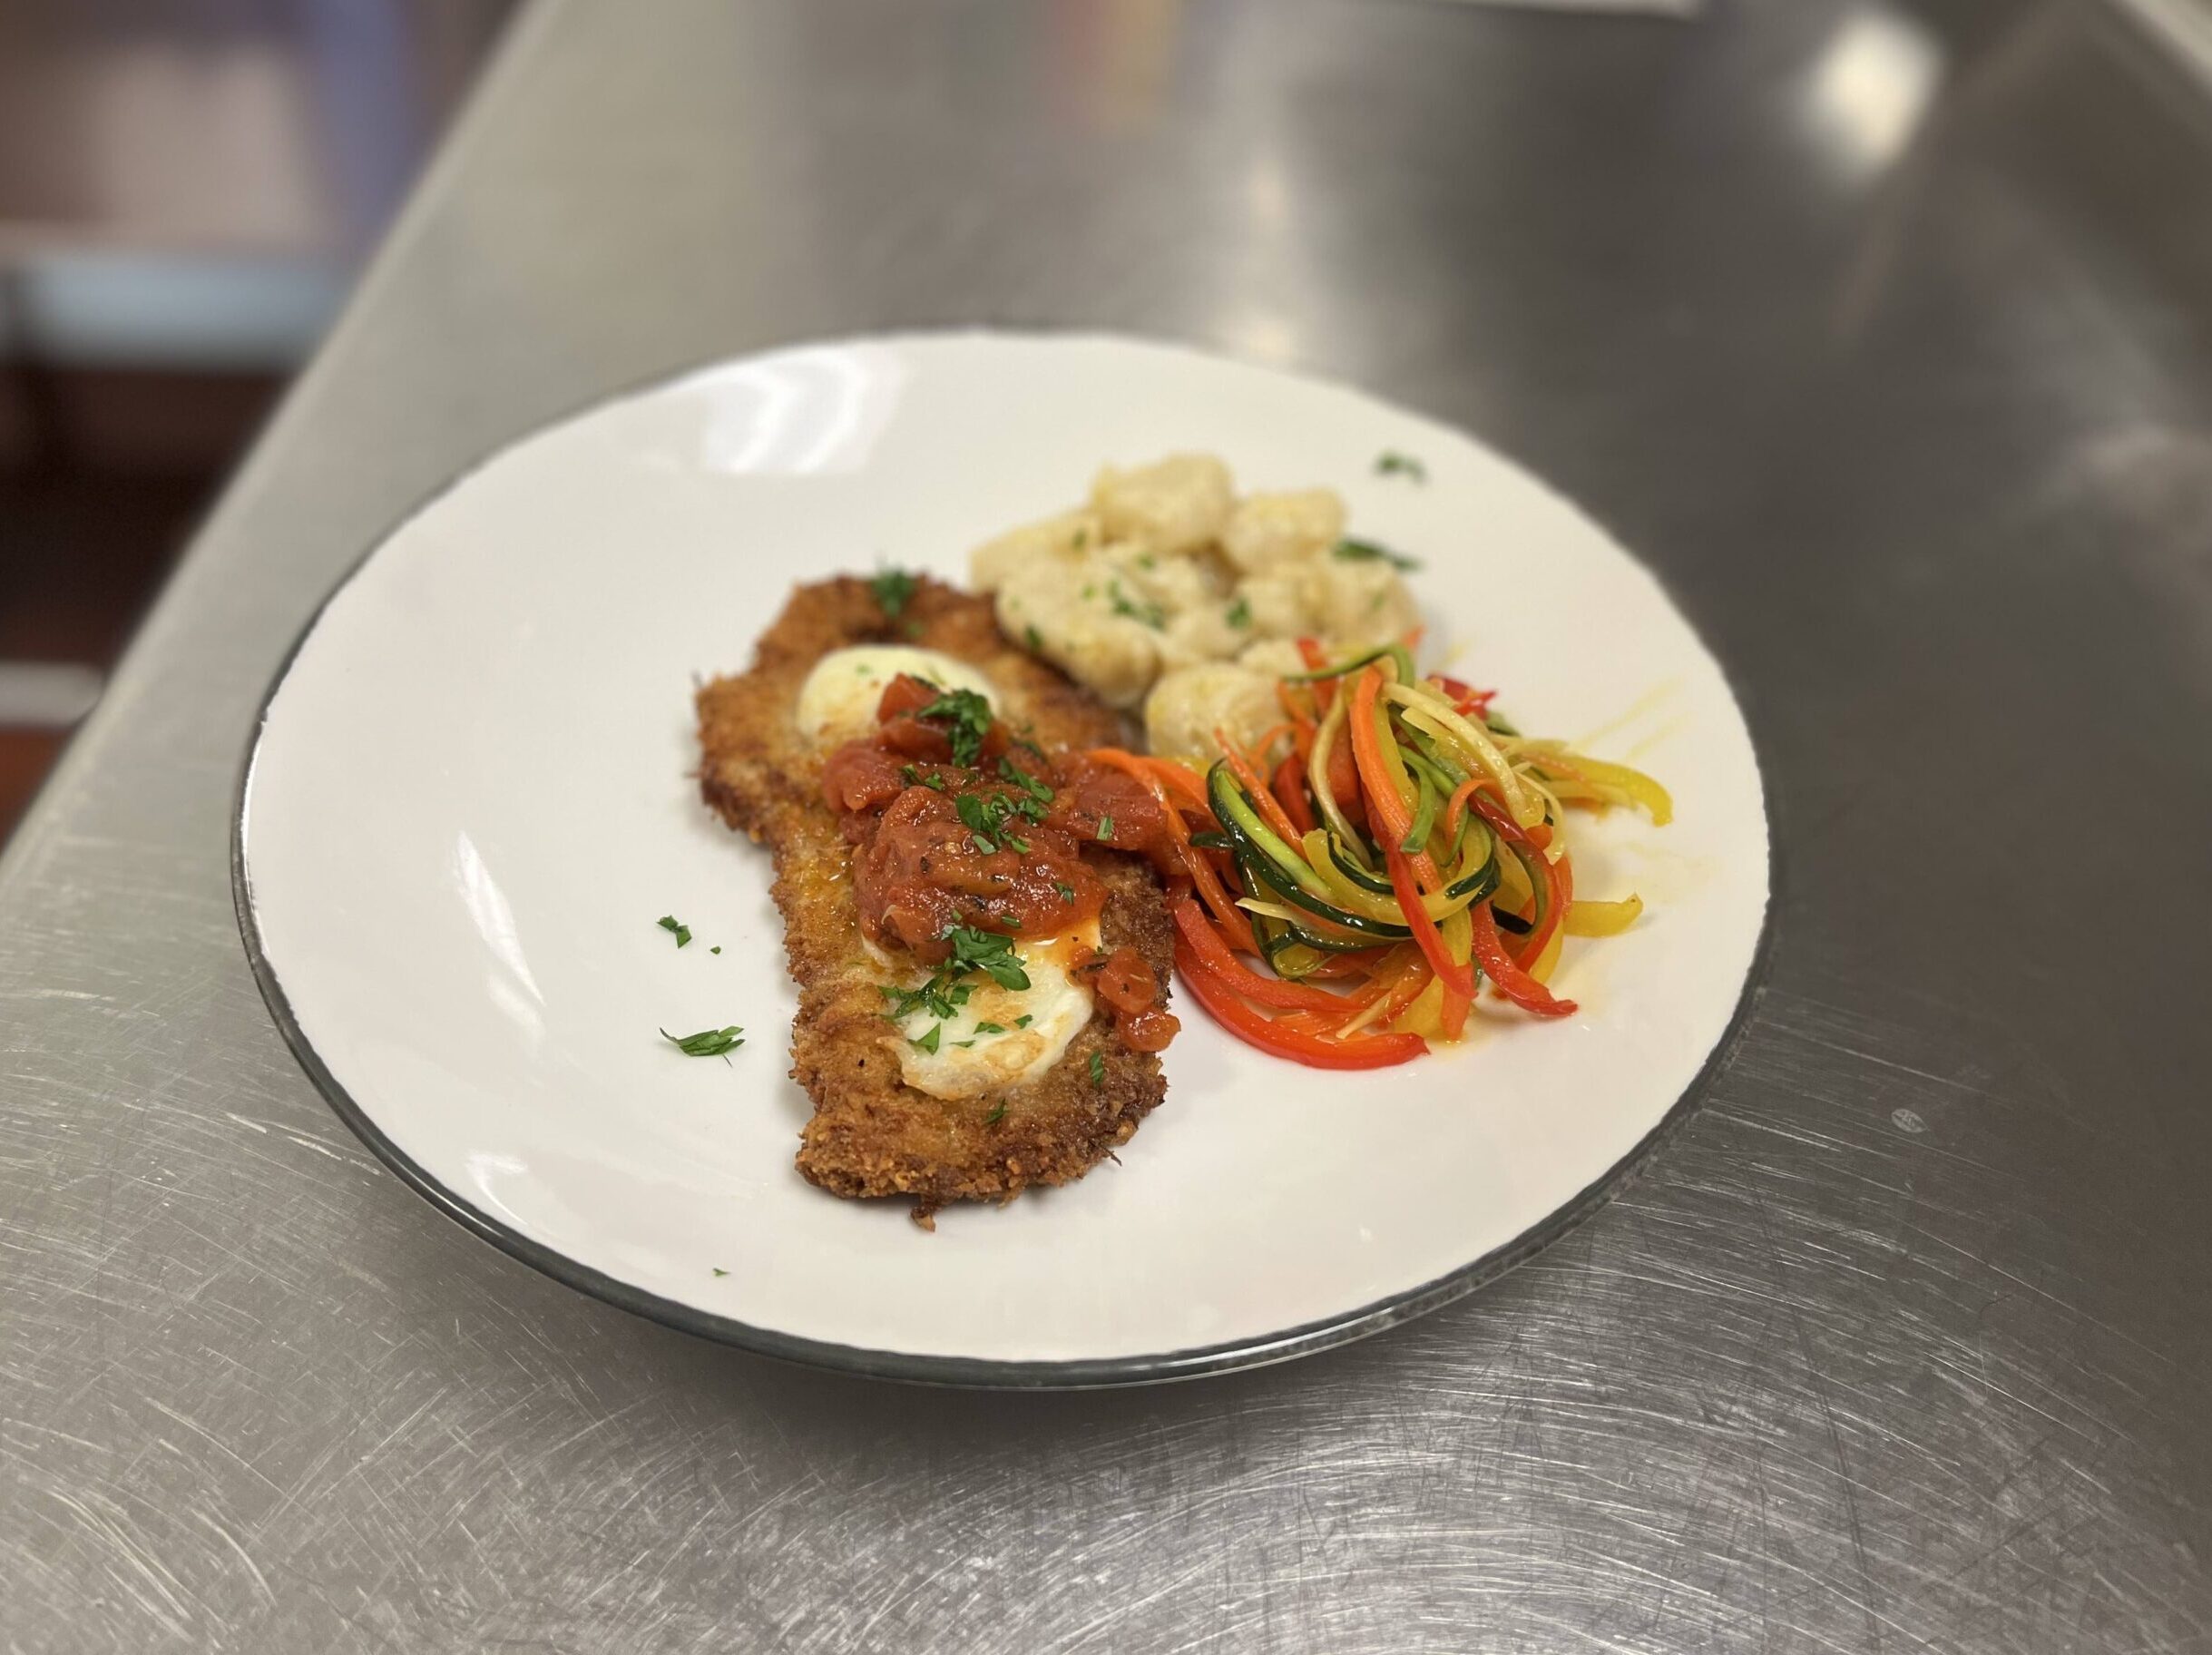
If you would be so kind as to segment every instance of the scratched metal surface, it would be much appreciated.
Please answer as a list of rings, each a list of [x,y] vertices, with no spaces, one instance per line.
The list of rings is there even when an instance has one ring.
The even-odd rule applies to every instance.
[[[2187,81],[2108,16],[2064,8],[1715,7],[1687,25],[1395,4],[668,5],[533,13],[334,338],[201,540],[0,876],[0,1631],[9,1652],[956,1648],[975,1650],[2182,1650],[2212,1648],[2205,1188],[2212,968],[2212,125]],[[1412,1327],[1296,1366],[1156,1391],[1051,1396],[933,1393],[809,1374],[692,1341],[564,1291],[439,1219],[342,1132],[270,1027],[232,932],[225,826],[250,711],[311,604],[377,529],[465,462],[550,416],[676,365],[801,335],[977,320],[1152,330],[1349,377],[1464,424],[1555,478],[1660,568],[1737,676],[1769,767],[1782,868],[1771,968],[1740,1051],[1704,1108],[1621,1199],[1514,1277]]]

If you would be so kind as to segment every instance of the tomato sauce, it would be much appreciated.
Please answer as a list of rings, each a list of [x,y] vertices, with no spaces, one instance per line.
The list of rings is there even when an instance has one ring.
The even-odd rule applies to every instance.
[[[876,732],[835,749],[825,765],[822,789],[854,851],[853,878],[863,933],[880,945],[905,947],[928,965],[950,957],[946,931],[963,925],[1026,939],[1067,935],[1096,920],[1106,902],[1105,884],[1083,857],[1086,845],[1145,855],[1164,870],[1178,866],[1162,808],[1148,789],[1126,773],[1073,756],[1056,765],[1031,744],[1013,742],[1000,720],[967,725],[951,714],[921,715],[945,699],[937,688],[901,674],[881,697]],[[1179,1025],[1161,1004],[1155,974],[1137,951],[1124,946],[1085,965],[1126,1045],[1143,1053],[1163,1050]],[[954,762],[964,745],[970,764]]]

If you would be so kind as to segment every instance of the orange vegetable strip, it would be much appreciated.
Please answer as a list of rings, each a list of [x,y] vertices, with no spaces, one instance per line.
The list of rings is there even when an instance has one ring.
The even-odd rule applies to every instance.
[[[1462,816],[1466,807],[1469,797],[1481,785],[1476,779],[1471,779],[1459,784],[1448,798],[1443,818],[1444,837],[1449,840],[1456,838]]]
[[[1140,757],[1140,761],[1152,776],[1162,782],[1188,807],[1214,826],[1211,809],[1200,779],[1186,766],[1170,759]]]
[[[1385,830],[1378,837],[1386,847],[1397,845],[1407,837],[1412,822],[1411,811],[1382,754],[1375,727],[1381,677],[1376,667],[1363,669],[1353,687],[1346,724],[1355,761],[1369,811]],[[1412,857],[1413,869],[1428,889],[1442,891],[1446,884],[1425,848]],[[1419,920],[1434,930],[1423,911]],[[1440,968],[1438,974],[1451,980],[1451,973]],[[1415,923],[1409,913],[1408,925]]]
[[[1305,794],[1305,769],[1298,753],[1293,752],[1277,767],[1273,779],[1273,791],[1285,814],[1299,830],[1301,835],[1314,831],[1316,826]]]
[[[1300,837],[1299,832],[1251,764],[1228,739],[1226,730],[1216,729],[1214,736],[1234,777],[1252,797],[1258,809],[1271,829],[1295,847]]]
[[[1190,842],[1189,831],[1173,802],[1168,797],[1167,786],[1144,759],[1118,748],[1091,749],[1088,756],[1128,773],[1146,785],[1160,805],[1177,850],[1200,896],[1233,945],[1246,952],[1258,954],[1258,944],[1244,916],[1225,889],[1211,863]]]

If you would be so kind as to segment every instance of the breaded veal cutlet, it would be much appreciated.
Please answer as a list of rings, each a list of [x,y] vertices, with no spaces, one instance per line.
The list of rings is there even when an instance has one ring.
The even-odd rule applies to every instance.
[[[783,612],[759,640],[749,671],[712,681],[697,692],[703,798],[728,823],[771,849],[776,873],[772,894],[785,922],[788,967],[800,990],[790,1072],[815,1103],[795,1164],[808,1180],[839,1196],[912,1198],[918,1220],[949,1201],[1010,1198],[1029,1186],[1072,1182],[1128,1140],[1166,1091],[1159,1058],[1127,1048],[1102,1004],[1042,1078],[978,1098],[945,1101],[905,1083],[896,1045],[903,1036],[884,1014],[883,974],[866,952],[850,870],[850,850],[822,793],[823,752],[801,735],[793,714],[802,684],[825,653],[852,645],[902,643],[940,651],[976,667],[992,681],[996,713],[1051,752],[1114,744],[1123,738],[1118,717],[1055,671],[1008,642],[998,631],[990,602],[923,577],[896,617],[887,615],[867,580],[846,577],[795,589]],[[1134,946],[1165,990],[1172,960],[1172,932],[1159,879],[1143,858],[1086,846],[1082,857],[1108,888],[1101,920],[1102,949]]]

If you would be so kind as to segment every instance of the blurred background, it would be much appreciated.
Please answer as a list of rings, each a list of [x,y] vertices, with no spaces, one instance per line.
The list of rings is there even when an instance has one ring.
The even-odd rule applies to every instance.
[[[0,0],[0,840],[5,837],[102,681],[173,556],[324,329],[495,42],[514,0]]]

